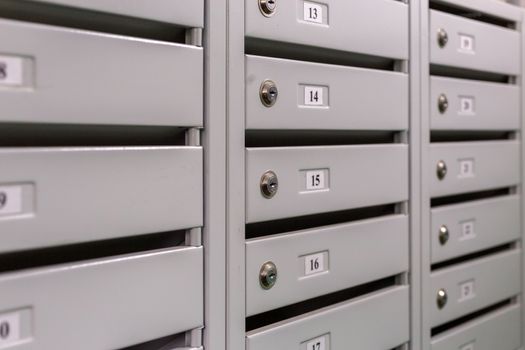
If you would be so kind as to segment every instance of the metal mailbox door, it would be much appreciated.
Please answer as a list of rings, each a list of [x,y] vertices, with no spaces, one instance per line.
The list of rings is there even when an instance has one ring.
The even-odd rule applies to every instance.
[[[431,110],[431,129],[436,130],[515,130],[520,128],[520,88],[516,85],[440,77],[431,77],[431,96],[430,100]]]
[[[468,349],[483,350],[515,350],[521,347],[521,309],[520,304],[516,304],[484,316],[459,327],[449,331],[432,339],[432,350]]]
[[[204,17],[204,0],[193,0],[189,1],[179,0],[128,0],[124,3],[119,0],[30,0],[32,1],[73,7],[83,9],[109,13],[175,24],[191,27],[203,27]]]
[[[52,26],[0,19],[0,66],[4,67],[4,75],[0,74],[0,121],[18,123],[42,123],[126,125],[203,126],[203,49],[198,47]]]
[[[247,210],[247,223],[255,222],[362,207],[406,201],[408,197],[408,155],[407,146],[403,144],[383,144],[381,145],[364,145],[348,146],[247,148],[246,154],[247,166],[246,176]],[[271,198],[265,192],[264,178],[271,171],[278,180]]]
[[[430,60],[432,64],[457,67],[472,70],[484,71],[508,75],[519,75],[521,71],[520,64],[520,35],[517,30],[478,21],[430,9]],[[448,38],[446,44],[440,44],[439,36],[444,32]]]
[[[203,247],[181,247],[86,261],[3,274],[0,280],[2,295],[0,299],[0,318],[10,323],[11,341],[3,343],[6,349],[11,349],[10,343],[17,350],[66,349],[88,350],[99,349],[118,349],[200,327],[203,323]]]
[[[184,229],[202,226],[203,214],[202,164],[202,147],[100,147],[66,148],[48,148],[7,148],[0,150],[0,162],[3,166],[0,175],[0,247],[1,252],[91,241]]]
[[[433,143],[430,147],[431,171],[430,176],[431,196],[434,197],[514,186],[520,183],[520,143],[514,140],[504,141],[464,142],[446,143]],[[437,168],[444,163],[446,170],[445,174]]]
[[[459,204],[447,205],[431,209],[431,224],[432,263],[436,263],[513,241],[519,239],[521,234],[520,207],[520,198],[517,194],[501,197],[479,200]]]
[[[277,324],[248,332],[246,338],[246,350],[267,350],[270,343],[272,350],[287,350],[291,349],[310,350],[309,343],[315,343],[325,344],[322,350],[335,349],[392,349],[409,341],[409,292],[406,286],[394,287],[352,300],[344,302]]]
[[[265,8],[259,5],[260,1],[245,0],[245,11],[246,36],[274,41],[281,41],[294,44],[314,46],[331,49],[348,51],[376,56],[389,57],[397,59],[408,59],[408,6],[404,2],[387,0],[349,0],[341,1],[335,0],[311,1],[279,1],[273,8]]]
[[[340,290],[399,274],[408,270],[408,219],[406,215],[395,215],[380,218],[358,221],[351,223],[330,226],[247,240],[246,247],[247,314],[249,316]],[[262,288],[260,282],[260,267],[267,261],[274,263],[277,269],[277,280],[271,289]]]
[[[437,326],[497,303],[518,295],[521,291],[521,279],[516,277],[521,276],[521,250],[513,248],[513,250],[489,256],[432,272],[431,277],[431,291],[434,296],[432,306],[431,320],[432,326]],[[440,305],[439,291],[444,291],[446,296],[445,305]]]
[[[246,60],[246,129],[315,129],[338,130],[351,129],[374,130],[403,130],[408,128],[408,75],[403,73],[289,60],[247,55]],[[268,80],[274,82],[278,92],[277,100],[273,106],[267,107],[261,100],[261,86]]]

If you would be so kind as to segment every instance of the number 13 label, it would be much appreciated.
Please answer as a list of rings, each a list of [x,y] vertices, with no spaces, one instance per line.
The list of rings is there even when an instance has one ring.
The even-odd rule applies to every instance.
[[[306,349],[307,350],[327,350],[326,345],[326,338],[324,337],[320,337],[307,342]]]
[[[303,17],[304,21],[316,23],[321,24],[323,23],[323,6],[321,5],[310,2],[304,2],[304,15]]]

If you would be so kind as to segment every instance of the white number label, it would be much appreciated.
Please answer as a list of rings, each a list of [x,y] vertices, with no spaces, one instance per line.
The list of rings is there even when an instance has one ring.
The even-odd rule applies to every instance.
[[[474,45],[474,37],[469,35],[461,35],[459,36],[460,40],[460,50],[466,52],[470,53],[474,53],[475,50]]]
[[[5,56],[0,56],[0,85],[14,86],[18,86],[23,84],[23,62],[21,58]]]
[[[464,240],[473,238],[476,236],[474,228],[474,223],[473,221],[469,221],[461,224],[462,228],[461,233],[461,240]]]
[[[472,350],[476,349],[474,348],[474,344],[472,341],[471,343],[461,346],[460,350]]]
[[[0,346],[7,345],[16,342],[20,340],[20,315],[17,313],[9,313],[11,314],[0,315]]]
[[[306,190],[321,190],[326,188],[325,170],[312,170],[306,172]]]
[[[323,6],[314,3],[308,2],[304,2],[304,18],[303,16],[304,21],[316,23],[321,24],[323,23]]]
[[[459,177],[462,178],[473,177],[474,175],[474,161],[473,159],[469,159],[467,160],[460,160],[459,165],[460,166],[459,173]]]
[[[308,342],[307,341],[306,349],[309,350],[327,350],[326,348],[326,344],[325,337],[319,337],[321,338],[317,338]]]
[[[460,114],[471,115],[475,114],[475,110],[474,107],[475,101],[473,97],[460,97]]]
[[[474,285],[474,281],[472,280],[460,284],[460,294],[459,301],[462,301],[473,298],[475,295]]]
[[[314,254],[306,256],[305,257],[305,275],[310,275],[321,272],[325,270],[324,263],[324,254],[322,253],[317,253],[319,254]]]
[[[22,188],[19,186],[3,186],[5,187],[0,186],[0,215],[17,214],[22,212]]]
[[[309,106],[320,106],[324,105],[323,96],[323,88],[321,87],[309,86],[305,86],[304,89],[304,105]]]

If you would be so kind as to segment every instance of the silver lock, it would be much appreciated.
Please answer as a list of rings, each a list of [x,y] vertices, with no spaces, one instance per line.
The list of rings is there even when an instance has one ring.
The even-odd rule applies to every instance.
[[[269,17],[273,15],[275,13],[277,4],[277,0],[258,0],[259,6],[259,8],[261,12],[264,16]]]
[[[276,266],[273,262],[269,261],[263,264],[260,270],[259,277],[260,286],[264,289],[267,290],[272,288],[275,284],[277,280],[277,270]]]
[[[448,42],[448,35],[446,31],[444,29],[440,28],[438,30],[437,37],[437,41],[440,48],[444,48]]]
[[[273,197],[274,197],[278,190],[278,179],[276,174],[272,171],[266,171],[262,176],[260,181],[260,185],[261,193],[265,198],[269,199]]]
[[[445,245],[448,241],[449,239],[449,231],[447,227],[448,226],[442,225],[441,226],[439,230],[439,241],[441,245]]]
[[[436,169],[437,176],[439,180],[443,180],[445,177],[447,173],[447,167],[445,162],[441,160],[437,163],[437,171]]]
[[[438,107],[439,111],[441,114],[445,113],[448,108],[449,105],[448,100],[445,94],[441,94],[438,98]]]
[[[437,300],[436,300],[438,308],[440,309],[444,308],[447,303],[448,299],[447,293],[445,289],[441,288],[443,289],[438,290],[437,296]]]
[[[261,85],[260,90],[260,98],[263,105],[267,107],[271,107],[276,103],[278,96],[278,90],[276,85],[274,81],[269,80],[265,80]]]

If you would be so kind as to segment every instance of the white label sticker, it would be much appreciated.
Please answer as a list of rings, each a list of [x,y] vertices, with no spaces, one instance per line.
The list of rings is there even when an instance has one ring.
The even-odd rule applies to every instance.
[[[304,105],[309,106],[320,106],[324,105],[323,96],[323,89],[322,87],[314,86],[305,86],[304,89]]]
[[[304,21],[316,23],[321,24],[323,23],[323,6],[314,3],[308,2],[304,2],[304,15],[303,17]]]
[[[321,190],[326,189],[326,187],[325,170],[309,170],[311,171],[306,171],[306,190]]]
[[[0,215],[8,215],[17,214],[22,212],[22,187],[18,186],[0,186]]]
[[[459,301],[463,301],[475,297],[475,291],[474,289],[475,285],[474,280],[471,280],[460,284],[460,292]]]
[[[4,56],[0,56],[0,85],[15,86],[19,86],[23,84],[23,59],[16,57]]]
[[[0,315],[0,347],[14,343],[20,341],[21,337],[20,330],[20,317],[19,313],[10,313],[8,314]]]
[[[471,343],[464,345],[460,347],[460,350],[475,350],[474,346],[474,342],[471,342]]]
[[[306,276],[325,271],[324,257],[324,253],[319,253],[310,255],[304,257],[305,273]]]
[[[324,337],[320,337],[307,342],[306,349],[307,350],[327,350],[326,347],[326,337],[322,336]]]
[[[475,233],[474,225],[474,221],[466,221],[468,222],[463,222],[461,225],[461,240],[465,240],[475,238],[476,234]]]
[[[465,178],[474,177],[474,160],[472,159],[467,159],[463,160],[459,160],[459,172],[458,176],[461,178]]]
[[[474,97],[468,96],[460,96],[459,101],[460,99],[460,114],[467,115],[474,115],[475,113],[475,101]]]
[[[467,53],[474,53],[475,49],[475,40],[473,36],[460,34],[459,37],[460,47],[460,51]]]

